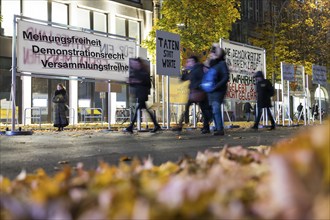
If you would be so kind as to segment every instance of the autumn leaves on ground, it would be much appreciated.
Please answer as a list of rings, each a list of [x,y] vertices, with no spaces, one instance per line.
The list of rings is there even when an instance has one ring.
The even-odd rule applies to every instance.
[[[199,152],[195,158],[186,158],[177,163],[168,162],[158,166],[153,165],[152,158],[142,161],[135,159],[131,161],[122,161],[119,166],[111,166],[106,163],[100,163],[96,170],[85,170],[82,163],[73,168],[68,166],[53,176],[48,176],[41,168],[32,174],[22,173],[13,181],[5,177],[0,177],[0,219],[181,219],[330,219],[330,172],[329,123],[325,125],[312,127],[290,140],[283,140],[275,146],[260,146],[247,148],[235,147],[225,148],[218,152]]]

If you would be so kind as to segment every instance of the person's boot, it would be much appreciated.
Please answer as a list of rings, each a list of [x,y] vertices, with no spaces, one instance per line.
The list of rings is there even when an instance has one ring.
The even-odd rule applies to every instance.
[[[210,133],[210,129],[208,128],[203,128],[201,131],[202,134],[205,134]]]
[[[258,125],[254,124],[251,128],[251,129],[256,130],[258,130]]]
[[[182,131],[182,126],[178,126],[173,128],[172,127],[172,131]]]
[[[154,125],[156,126],[153,128],[154,129],[149,132],[154,133],[162,129],[161,128],[159,125]]]
[[[224,130],[219,130],[221,131],[216,131],[212,134],[215,136],[224,136]]]
[[[131,126],[128,126],[128,127],[124,129],[124,133],[125,132],[133,133],[133,126],[129,125]]]
[[[271,130],[275,130],[275,125],[270,125],[272,126],[268,129]]]

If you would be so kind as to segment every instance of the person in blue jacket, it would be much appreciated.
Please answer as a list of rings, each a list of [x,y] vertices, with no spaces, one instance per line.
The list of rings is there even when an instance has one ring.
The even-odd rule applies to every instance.
[[[227,89],[227,83],[229,79],[229,71],[225,59],[226,54],[224,50],[217,44],[213,44],[209,56],[209,67],[208,71],[213,72],[212,81],[212,86],[207,89],[209,103],[212,108],[213,118],[216,130],[214,131],[213,135],[224,135],[224,126],[221,109]]]

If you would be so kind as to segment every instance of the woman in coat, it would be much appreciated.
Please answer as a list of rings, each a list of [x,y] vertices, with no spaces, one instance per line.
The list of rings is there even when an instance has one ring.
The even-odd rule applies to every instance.
[[[67,97],[66,90],[63,84],[59,83],[57,86],[57,90],[56,90],[54,95],[52,99],[52,101],[54,104],[55,117],[54,120],[54,127],[58,127],[58,131],[63,131],[64,127],[65,127],[68,125],[68,121],[66,115],[67,107],[66,103],[67,101]]]

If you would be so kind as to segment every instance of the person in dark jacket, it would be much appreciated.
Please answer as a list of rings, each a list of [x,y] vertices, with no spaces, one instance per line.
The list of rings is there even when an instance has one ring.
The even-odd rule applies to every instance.
[[[208,97],[209,103],[212,108],[213,118],[216,130],[214,131],[213,135],[224,135],[224,126],[221,109],[227,89],[227,83],[229,79],[229,71],[225,59],[225,51],[221,48],[220,48],[219,44],[213,44],[209,57],[209,65],[210,69],[212,68],[216,71],[216,75],[213,83],[214,85],[212,89],[208,93]]]
[[[137,105],[135,113],[132,119],[130,124],[124,131],[128,132],[133,133],[133,129],[134,125],[137,119],[138,111],[139,111],[145,108],[148,113],[154,124],[154,129],[150,132],[155,132],[161,129],[161,128],[152,112],[148,109],[146,105],[146,101],[148,101],[148,96],[150,92],[151,86],[151,82],[149,70],[146,65],[141,58],[133,58],[135,59],[130,59],[130,74],[128,79],[128,83],[129,83],[132,88],[133,86],[134,95],[137,101]]]
[[[193,55],[187,59],[186,68],[184,72],[181,76],[181,81],[185,81],[189,80],[190,82],[189,86],[190,94],[187,102],[185,106],[185,110],[182,114],[180,118],[178,127],[171,129],[174,131],[181,131],[184,118],[189,118],[189,109],[192,103],[198,103],[200,108],[202,112],[203,119],[203,123],[202,134],[210,133],[209,125],[212,115],[211,111],[206,94],[200,87],[203,77],[204,73],[203,68],[203,64],[199,63],[198,57]]]
[[[268,118],[271,122],[271,126],[270,130],[276,129],[275,128],[275,121],[272,115],[270,110],[271,104],[271,98],[274,94],[274,89],[271,83],[268,79],[265,79],[262,71],[257,71],[255,75],[256,81],[257,102],[257,110],[255,109],[257,112],[257,116],[255,120],[254,126],[252,128],[257,130],[258,128],[260,119],[262,114],[262,111],[265,107],[268,115]]]
[[[52,101],[54,104],[54,110],[55,114],[54,123],[54,127],[58,127],[58,131],[63,131],[64,129],[68,124],[67,115],[66,116],[67,110],[67,105],[66,105],[68,97],[67,96],[66,90],[63,84],[59,83],[58,85],[57,83],[57,88],[54,95],[52,99]]]

